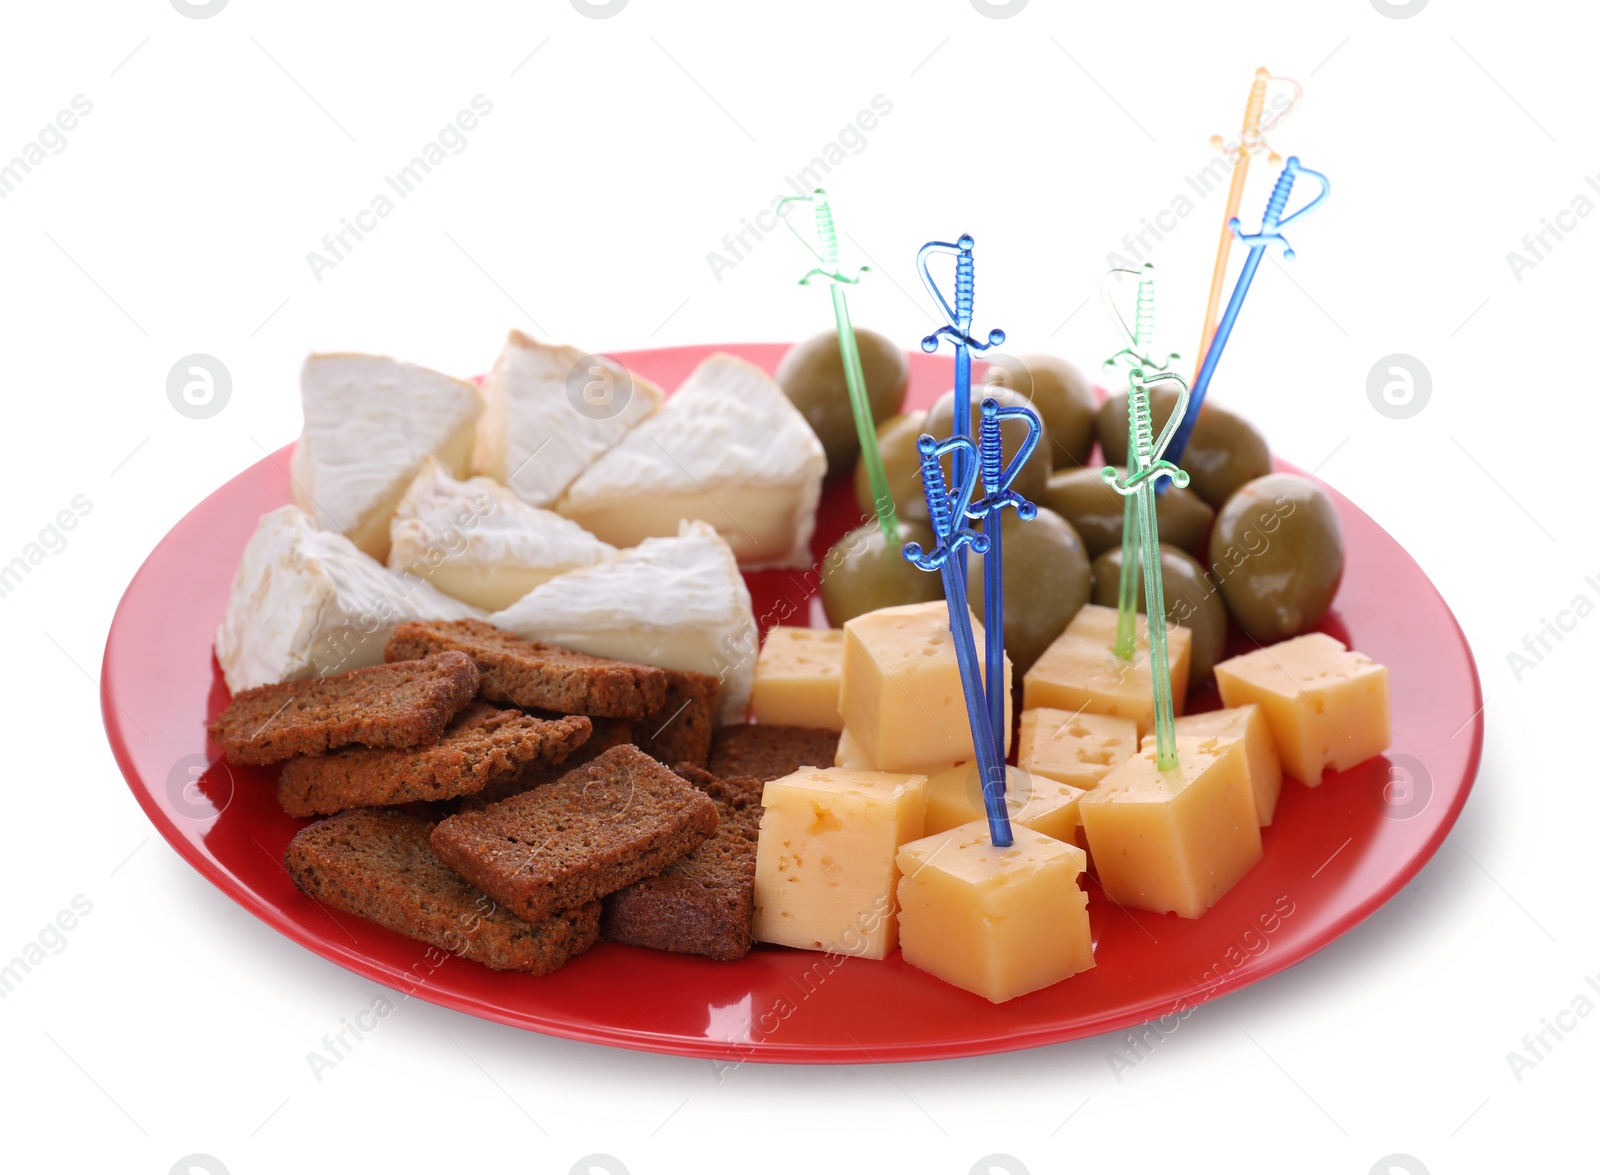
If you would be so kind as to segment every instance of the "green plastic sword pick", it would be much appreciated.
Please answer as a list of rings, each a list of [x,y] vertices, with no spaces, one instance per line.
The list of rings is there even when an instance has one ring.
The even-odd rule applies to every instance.
[[[1135,372],[1147,372],[1153,376],[1167,371],[1179,355],[1172,353],[1158,360],[1146,352],[1153,348],[1155,316],[1154,266],[1147,262],[1140,270],[1117,268],[1108,272],[1102,280],[1101,293],[1107,312],[1129,344],[1105,361],[1106,368],[1115,367],[1120,360],[1129,366],[1130,383]],[[1130,495],[1125,497],[1118,603],[1118,625],[1114,652],[1121,660],[1132,661],[1136,650],[1136,622],[1138,581],[1142,561],[1139,541],[1135,497]],[[1122,273],[1139,278],[1133,326],[1129,328],[1106,285],[1106,280]],[[1130,458],[1134,448],[1133,422],[1130,414],[1129,450]]]
[[[837,234],[825,189],[817,188],[808,196],[783,198],[776,208],[790,230],[821,264],[799,280],[801,285],[810,285],[813,278],[820,277],[829,281],[840,350],[852,411],[880,527],[884,533],[887,550],[898,551],[900,540],[896,512],[883,464],[855,335],[847,306],[845,285],[859,283],[859,276],[848,276],[840,270]],[[816,232],[820,250],[804,238],[784,210],[790,204],[808,203],[813,206]],[[860,266],[856,274],[870,272],[868,267]]]
[[[1164,771],[1177,766],[1172,690],[1166,638],[1165,613],[1155,496],[1156,478],[1165,474],[1180,488],[1188,484],[1188,474],[1162,457],[1183,417],[1189,398],[1189,388],[1183,378],[1171,372],[1158,373],[1147,383],[1143,369],[1136,366],[1130,370],[1129,408],[1130,434],[1127,476],[1119,481],[1114,466],[1102,469],[1102,479],[1135,504],[1147,609],[1158,767]],[[1159,437],[1153,437],[1148,383],[1165,381],[1177,383],[1179,391],[1178,403]],[[1124,569],[1130,561],[1130,548],[1123,548]]]

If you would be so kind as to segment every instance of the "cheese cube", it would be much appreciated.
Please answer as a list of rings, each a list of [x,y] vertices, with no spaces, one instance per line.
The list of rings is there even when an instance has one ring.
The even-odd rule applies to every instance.
[[[835,766],[856,770],[877,771],[877,766],[872,761],[853,734],[847,727],[841,730],[835,757]]]
[[[1281,790],[1283,775],[1281,764],[1264,712],[1260,706],[1253,703],[1241,707],[1224,709],[1180,717],[1175,722],[1176,735],[1211,736],[1242,739],[1245,746],[1247,770],[1256,804],[1258,822],[1264,827],[1270,825]],[[1143,747],[1154,746],[1154,738],[1153,734],[1144,740]]]
[[[1014,844],[999,850],[991,844],[986,822],[978,821],[904,845],[898,854],[901,951],[907,963],[997,1004],[1044,987],[1095,966],[1085,892],[1078,885],[1086,862],[1082,850],[1023,826],[1014,827]]]
[[[756,940],[799,948],[881,959],[897,946],[895,886],[899,876],[894,857],[900,844],[922,837],[926,776],[807,768],[765,784],[758,840],[752,931]]]
[[[880,770],[906,772],[936,771],[976,759],[946,603],[937,601],[879,609],[846,622],[840,705],[844,723],[869,758]],[[983,625],[972,619],[978,663],[984,664]],[[1011,665],[1006,660],[1006,681],[1008,744],[1010,723]]]
[[[1155,748],[1146,749],[1115,767],[1079,804],[1079,812],[1102,886],[1109,897],[1120,905],[1196,918],[1217,902],[1263,854],[1242,739],[1187,736],[1177,739],[1178,767],[1165,773],[1157,767]]]
[[[1146,616],[1137,616],[1135,657],[1129,662],[1117,658],[1113,651],[1116,632],[1116,609],[1091,604],[1084,606],[1024,677],[1024,710],[1043,707],[1134,719],[1141,737],[1154,728],[1154,706]],[[1189,630],[1178,625],[1166,631],[1174,714],[1182,714],[1187,690],[1192,637]]]
[[[843,630],[777,626],[768,631],[756,664],[752,700],[755,719],[758,723],[799,726],[840,731],[844,726],[838,710],[844,641]]]
[[[1327,766],[1341,772],[1387,750],[1391,742],[1388,669],[1323,633],[1311,633],[1219,663],[1216,667],[1219,690],[1225,706],[1236,707],[1253,702],[1262,706],[1285,773],[1315,788]]]
[[[1019,767],[1007,767],[1006,808],[1013,825],[1021,825],[1062,841],[1075,844],[1078,824],[1078,803],[1086,790],[1042,775],[1035,775]],[[929,776],[924,824],[925,835],[941,833],[976,820],[987,821],[987,811],[977,765],[971,762]]]
[[[1093,788],[1113,766],[1135,753],[1138,748],[1137,725],[1132,719],[1089,713],[1077,713],[1047,708],[1024,710],[1021,718],[1018,746],[1018,764],[1027,771],[1087,790]]]

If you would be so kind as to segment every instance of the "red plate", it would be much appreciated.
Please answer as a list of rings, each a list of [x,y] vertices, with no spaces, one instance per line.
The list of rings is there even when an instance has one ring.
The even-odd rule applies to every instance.
[[[1217,906],[1197,921],[1124,910],[1090,887],[1097,967],[1060,984],[998,1006],[906,966],[897,954],[883,963],[761,946],[739,963],[723,963],[603,943],[552,976],[538,979],[490,971],[348,916],[335,917],[296,890],[279,861],[300,823],[278,809],[272,772],[222,764],[204,729],[228,698],[210,648],[240,554],[260,515],[288,501],[287,448],[243,472],[196,507],[157,546],[128,587],[111,626],[103,667],[104,717],[111,746],[132,790],[156,827],[188,862],[253,914],[321,956],[386,985],[454,1009],[539,1032],[631,1048],[734,1061],[849,1062],[930,1059],[996,1052],[1065,1041],[1167,1016],[1290,967],[1346,932],[1398,891],[1438,848],[1462,808],[1478,767],[1483,733],[1480,689],[1472,654],[1451,612],[1416,563],[1375,523],[1334,491],[1348,545],[1345,580],[1323,628],[1391,668],[1394,748],[1388,756],[1333,777],[1314,790],[1287,782],[1259,864]],[[809,616],[815,580],[801,572],[765,572],[748,577],[762,625]],[[619,355],[627,364],[663,387],[674,388],[711,349],[697,346]],[[847,484],[831,486],[823,499],[815,547],[818,558],[858,516]],[[914,353],[909,405],[926,406],[949,385],[950,360]],[[769,343],[725,348],[773,371],[786,346]],[[1214,694],[1190,708],[1213,708]]]

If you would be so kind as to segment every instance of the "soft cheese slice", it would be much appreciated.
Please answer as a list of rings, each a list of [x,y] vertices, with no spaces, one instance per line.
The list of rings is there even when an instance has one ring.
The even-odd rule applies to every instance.
[[[616,554],[616,549],[556,513],[527,505],[507,487],[482,476],[464,481],[451,477],[436,460],[430,457],[399,503],[391,524],[390,570],[413,572],[450,596],[490,612],[510,606],[540,584],[576,568],[590,566]]]
[[[478,418],[483,410],[481,399],[474,385],[421,367],[384,357],[354,354],[312,354],[302,369],[303,430],[291,467],[294,503],[313,516],[319,527],[348,535],[360,549],[382,561],[388,554],[393,510],[426,458],[435,455],[452,474],[466,474]]]
[[[626,547],[649,537],[674,534],[681,519],[699,519],[711,524],[725,538],[743,567],[809,567],[809,548],[826,460],[823,447],[808,423],[769,374],[748,362],[719,352],[700,364],[662,409],[576,478],[557,508],[607,541]]]
[[[484,386],[485,408],[473,453],[473,470],[510,486],[522,500],[540,508],[552,506],[575,478],[660,406],[663,396],[658,387],[606,357],[588,355],[574,347],[543,344],[513,329]]]
[[[263,515],[240,560],[223,620],[216,634],[215,650],[230,692],[289,679],[326,675],[382,663],[386,644],[396,625],[409,620],[482,618],[483,613],[438,591],[421,579],[392,573],[338,533],[318,528],[307,514],[291,504]]]
[[[490,616],[491,623],[524,636],[596,655],[716,676],[719,680],[718,722],[724,724],[746,721],[759,640],[750,597],[731,550],[713,527],[701,522],[683,522],[674,538],[651,538],[607,561],[566,573],[539,586],[512,606]]]

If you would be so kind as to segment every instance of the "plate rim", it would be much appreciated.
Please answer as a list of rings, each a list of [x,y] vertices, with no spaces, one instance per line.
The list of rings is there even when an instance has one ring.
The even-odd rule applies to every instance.
[[[183,860],[241,907],[291,941],[326,960],[388,988],[448,1009],[523,1030],[580,1042],[689,1058],[770,1064],[880,1064],[884,1061],[855,1045],[761,1041],[757,1045],[557,1020],[543,1013],[511,1012],[494,1003],[464,992],[435,988],[426,981],[407,987],[401,974],[367,955],[308,932],[180,830],[175,819],[159,805],[134,763],[108,691],[102,686],[100,709],[107,740],[124,781],[149,821]],[[1393,899],[1438,852],[1459,818],[1480,774],[1485,728],[1481,680],[1473,649],[1453,610],[1426,572],[1416,564],[1465,653],[1475,710],[1462,784],[1424,841],[1366,897],[1324,922],[1312,945],[1267,951],[1178,1002],[1164,996],[1124,1005],[1066,1030],[1039,1025],[895,1046],[891,1063],[967,1058],[1068,1043],[1138,1025],[1228,996],[1298,965],[1335,943]],[[134,590],[162,549],[213,501],[268,462],[284,468],[296,442],[291,442],[241,470],[186,511],[149,550],[124,589],[113,612],[100,665],[102,683],[113,677],[114,637]],[[691,345],[606,353],[626,363],[631,356],[686,352],[703,356],[721,350],[787,348],[793,344],[756,342]],[[1338,495],[1400,549],[1406,549],[1365,511]],[[1313,476],[1274,456],[1274,471]]]

